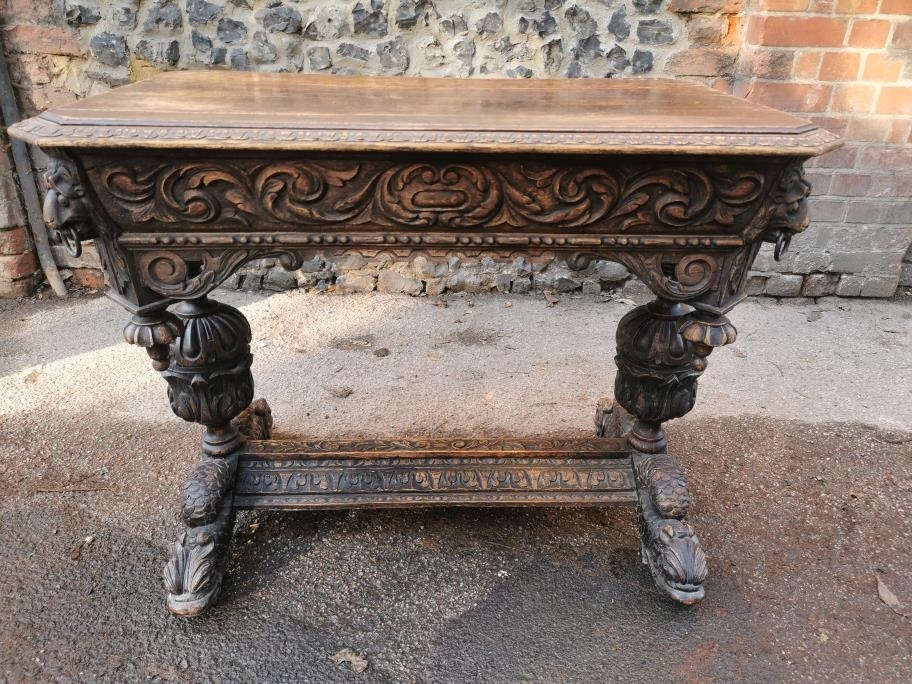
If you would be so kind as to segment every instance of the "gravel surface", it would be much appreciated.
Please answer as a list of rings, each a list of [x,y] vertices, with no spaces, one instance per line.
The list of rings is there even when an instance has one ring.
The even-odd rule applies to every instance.
[[[0,302],[0,597],[0,681],[351,682],[908,682],[912,676],[912,306],[907,302],[823,300],[816,304],[749,301],[734,311],[739,341],[712,354],[695,411],[669,426],[670,449],[686,464],[696,502],[691,517],[712,563],[705,602],[685,610],[660,597],[640,559],[633,509],[456,509],[314,513],[246,513],[239,516],[230,570],[219,606],[198,618],[184,621],[167,615],[160,575],[169,544],[179,533],[175,491],[198,454],[199,428],[174,418],[145,355],[119,340],[126,314],[106,299],[84,297],[69,302]],[[444,308],[436,300],[374,295],[338,297],[298,293],[263,296],[221,292],[218,298],[241,307],[253,324],[257,394],[271,401],[279,432],[319,437],[421,435],[590,435],[594,402],[613,385],[614,328],[629,304],[565,296],[552,308],[536,297],[451,297]],[[369,667],[360,674],[330,658],[346,647],[365,657]],[[895,611],[878,597],[878,579],[898,597]]]

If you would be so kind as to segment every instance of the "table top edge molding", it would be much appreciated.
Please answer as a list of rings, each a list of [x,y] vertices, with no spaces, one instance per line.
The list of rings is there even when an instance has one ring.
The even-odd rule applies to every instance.
[[[497,130],[475,131],[440,129],[414,129],[301,128],[266,126],[151,125],[75,124],[57,121],[51,112],[11,125],[8,130],[12,136],[43,148],[74,149],[193,149],[205,151],[251,151],[255,150],[333,152],[453,152],[563,154],[665,154],[786,156],[803,157],[816,156],[842,146],[842,139],[831,132],[811,126],[803,126],[791,132],[674,131],[670,132],[624,131],[573,131]]]

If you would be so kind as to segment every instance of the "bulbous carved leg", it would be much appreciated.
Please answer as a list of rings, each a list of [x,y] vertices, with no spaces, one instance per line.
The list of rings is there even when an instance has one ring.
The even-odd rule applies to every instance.
[[[265,400],[260,399],[253,403],[253,380],[250,370],[252,359],[250,352],[251,330],[246,320],[238,309],[204,298],[181,302],[170,312],[164,308],[134,316],[123,332],[127,342],[146,348],[153,362],[153,366],[167,380],[169,401],[175,414],[185,420],[204,424],[203,451],[210,456],[226,456],[242,444],[246,436],[258,439],[269,438],[272,426],[271,412]]]
[[[232,419],[248,407],[253,399],[253,380],[250,370],[252,359],[250,352],[251,331],[248,323],[238,309],[203,298],[179,303],[173,310],[183,326],[181,334],[171,345],[171,364],[162,374],[169,386],[168,394],[173,411],[184,420],[198,422],[204,425],[203,452],[210,456],[223,456],[233,452],[245,439],[232,423]]]
[[[183,484],[181,517],[188,529],[174,546],[164,572],[168,608],[174,614],[186,616],[198,614],[214,602],[220,589],[228,557],[234,519],[232,490],[237,466],[236,450],[247,439],[269,439],[272,428],[271,410],[264,399],[253,401],[252,356],[250,352],[251,331],[247,321],[237,309],[204,298],[178,303],[172,312],[163,309],[134,316],[124,331],[127,341],[146,348],[156,368],[168,382],[168,395],[173,411],[184,420],[201,423],[205,428],[202,446],[204,457]]]
[[[631,449],[638,494],[638,513],[642,542],[643,561],[648,565],[657,585],[666,595],[683,604],[694,604],[704,597],[703,583],[707,576],[706,559],[694,529],[684,520],[690,504],[686,475],[680,464],[666,452],[667,443],[663,423],[686,414],[694,407],[698,379],[706,366],[706,358],[713,348],[734,340],[735,330],[724,316],[695,311],[686,305],[657,300],[629,312],[620,322],[617,333],[617,373],[614,402],[602,400],[597,408],[596,429],[600,436],[626,436]]]

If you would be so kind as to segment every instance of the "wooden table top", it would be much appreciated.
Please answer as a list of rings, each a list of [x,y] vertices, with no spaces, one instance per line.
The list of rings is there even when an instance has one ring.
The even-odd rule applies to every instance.
[[[121,147],[315,150],[450,151],[598,153],[634,152],[703,154],[816,155],[840,145],[838,137],[805,120],[692,83],[657,79],[583,79],[573,80],[396,78],[204,71],[169,72],[49,111],[10,128],[11,134],[44,147]]]

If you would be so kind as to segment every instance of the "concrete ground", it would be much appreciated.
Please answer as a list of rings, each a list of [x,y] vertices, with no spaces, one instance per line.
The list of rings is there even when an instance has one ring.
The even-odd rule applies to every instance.
[[[669,426],[670,445],[689,470],[695,502],[691,517],[712,563],[705,602],[689,610],[661,598],[640,562],[633,508],[504,510],[452,509],[361,512],[244,514],[239,519],[230,569],[220,605],[198,619],[176,619],[166,613],[160,575],[169,543],[179,535],[175,492],[196,457],[200,429],[171,416],[163,385],[144,353],[119,339],[127,315],[106,298],[82,298],[65,302],[0,303],[0,679],[5,681],[348,682],[907,682],[912,680],[912,311],[909,301],[822,300],[816,303],[745,302],[731,315],[740,332],[737,343],[713,353],[694,412]],[[539,297],[452,297],[445,308],[426,298],[281,293],[270,297],[222,292],[220,298],[241,307],[253,324],[257,395],[269,398],[280,433],[318,436],[473,435],[589,435],[595,401],[613,386],[614,327],[630,303],[567,297],[551,308]],[[330,657],[346,647],[364,656],[369,666],[359,675]]]

